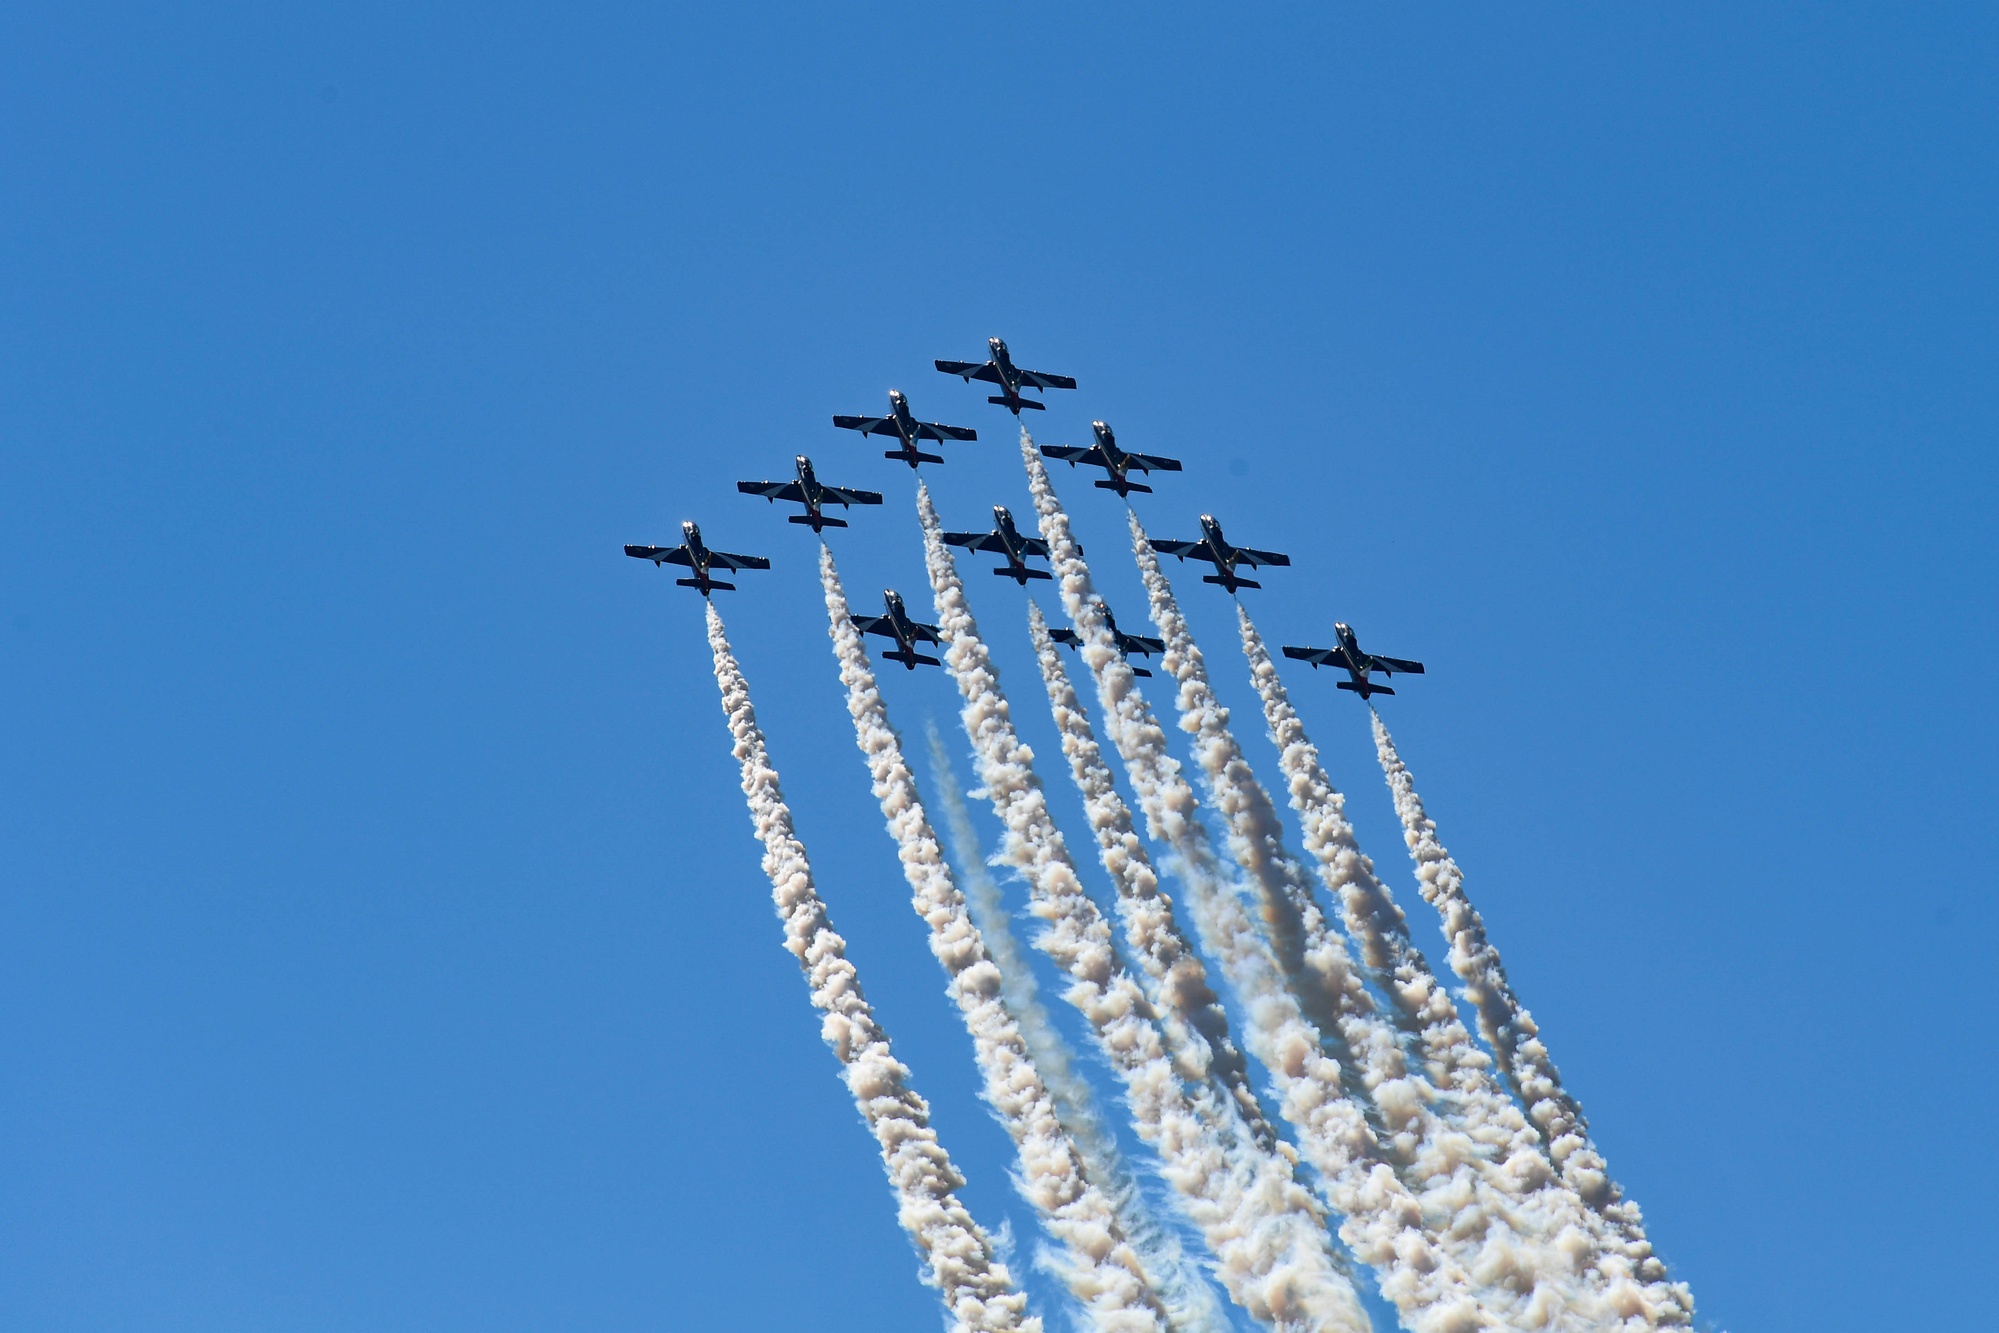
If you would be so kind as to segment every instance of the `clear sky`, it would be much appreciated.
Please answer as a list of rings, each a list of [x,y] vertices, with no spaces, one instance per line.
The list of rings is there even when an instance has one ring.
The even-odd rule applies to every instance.
[[[1237,540],[1294,554],[1249,603],[1274,641],[1321,642],[1346,619],[1372,648],[1429,663],[1383,710],[1608,1158],[1709,1321],[1730,1329],[1973,1328],[1991,1316],[1994,858],[1996,17],[1984,6],[1262,6],[1249,18],[1209,6],[411,6],[9,6],[0,67],[0,1326],[22,1330],[933,1329],[939,1321],[770,912],[691,595],[618,549],[698,519],[715,545],[774,557],[723,603],[829,903],[987,1223],[1034,1238],[852,745],[817,599],[811,535],[732,489],[811,453],[825,478],[889,493],[834,541],[857,601],[897,585],[925,605],[909,475],[827,421],[907,390],[920,415],[980,428],[930,480],[954,526],[1027,501],[1007,415],[929,365],[1005,335],[1022,363],[1079,377],[1033,424],[1044,442],[1084,443],[1092,417],[1188,466],[1138,503],[1155,536],[1184,537],[1212,510]],[[1306,720],[1432,956],[1443,951],[1417,898],[1357,702],[1293,672]],[[1054,754],[1013,585],[968,576],[1027,739]],[[1220,592],[1179,580],[1253,762],[1274,774]],[[1126,627],[1144,625],[1115,500],[1057,477]],[[888,705],[911,736],[956,705],[940,673],[894,674]]]

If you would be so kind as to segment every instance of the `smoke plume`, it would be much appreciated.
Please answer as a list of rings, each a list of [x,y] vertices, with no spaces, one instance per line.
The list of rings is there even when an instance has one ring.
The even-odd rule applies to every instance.
[[[830,551],[821,546],[821,575],[831,632],[858,744],[869,762],[876,795],[896,841],[915,909],[930,927],[929,946],[948,976],[948,989],[972,1038],[987,1101],[1018,1149],[1018,1186],[1061,1249],[1054,1266],[1098,1333],[1148,1333],[1166,1328],[1164,1303],[1120,1227],[1112,1198],[1089,1177],[1080,1153],[1061,1124],[1053,1100],[1002,997],[1001,979],[946,865],[875,682],[872,666],[853,620]]]
[[[1086,1019],[1103,1052],[1124,1081],[1137,1132],[1161,1152],[1165,1175],[1217,1255],[1223,1287],[1252,1314],[1279,1327],[1357,1333],[1369,1324],[1349,1284],[1336,1272],[1322,1235],[1283,1225],[1266,1225],[1269,1173],[1259,1173],[1214,1130],[1216,1118],[1229,1113],[1210,1087],[1184,1088],[1170,1063],[1144,992],[1118,960],[1109,927],[1081,884],[1061,834],[1053,825],[1028,747],[1019,741],[984,642],[980,637],[927,489],[919,488],[919,513],[946,660],[965,702],[961,716],[978,760],[980,777],[1005,831],[1002,859],[1021,872],[1030,889],[1032,909],[1047,924],[1036,942],[1072,981],[1067,997]]]
[[[1622,1316],[1648,1317],[1663,1325],[1690,1325],[1694,1311],[1689,1287],[1668,1281],[1667,1271],[1651,1247],[1638,1205],[1623,1196],[1589,1137],[1580,1106],[1561,1084],[1559,1073],[1533,1019],[1513,991],[1497,949],[1489,942],[1482,919],[1464,893],[1462,872],[1440,842],[1379,713],[1372,713],[1374,739],[1415,866],[1419,892],[1437,911],[1450,946],[1449,960],[1477,1013],[1480,1030],[1542,1135],[1565,1183],[1603,1217],[1632,1276],[1612,1293]]]
[[[1347,1095],[1339,1063],[1325,1053],[1321,1032],[1306,1017],[1264,937],[1239,897],[1232,891],[1194,813],[1195,799],[1111,638],[1068,523],[1032,441],[1023,429],[1021,452],[1066,609],[1082,638],[1114,744],[1124,759],[1151,833],[1177,853],[1203,942],[1243,1001],[1248,1018],[1245,1039],[1273,1077],[1283,1118],[1292,1124],[1335,1209],[1345,1217],[1339,1234],[1362,1260],[1374,1267],[1381,1291],[1417,1333],[1456,1333],[1501,1323],[1476,1297],[1463,1267],[1428,1228],[1421,1204],[1398,1177],[1361,1108]],[[1390,1104],[1399,1116],[1420,1110],[1421,1098],[1411,1095]],[[1212,745],[1203,752],[1203,761],[1224,759]]]
[[[1212,1291],[1171,1230],[1160,1222],[1124,1161],[1114,1136],[1099,1116],[1088,1081],[1075,1066],[1075,1054],[1042,1004],[1030,962],[1023,952],[998,884],[987,868],[964,796],[936,726],[926,721],[926,735],[946,838],[975,925],[1000,973],[1002,997],[1018,1023],[1030,1053],[1054,1099],[1058,1117],[1081,1155],[1088,1175],[1112,1198],[1122,1229],[1138,1253],[1145,1270],[1160,1281],[1172,1326],[1183,1333],[1227,1333],[1229,1324]]]
[[[1536,1327],[1554,1321],[1557,1312],[1573,1308],[1582,1319],[1607,1308],[1606,1293],[1628,1277],[1628,1270],[1600,1254],[1600,1223],[1557,1178],[1535,1132],[1490,1075],[1490,1059],[1473,1043],[1452,1001],[1409,936],[1406,919],[1357,843],[1344,811],[1344,797],[1332,786],[1247,609],[1237,605],[1243,648],[1308,850],[1318,865],[1322,880],[1341,903],[1344,924],[1417,1044],[1433,1086],[1443,1092],[1433,1109],[1438,1117],[1479,1145],[1472,1216],[1461,1220],[1482,1226],[1484,1254],[1498,1259],[1477,1264],[1481,1278],[1510,1263],[1506,1284],[1534,1289],[1522,1316]]]
[[[875,1138],[898,1205],[898,1218],[925,1263],[925,1281],[939,1291],[954,1328],[971,1333],[1040,1333],[1042,1321],[1025,1313],[1025,1303],[987,1236],[955,1195],[964,1182],[930,1126],[927,1103],[908,1086],[909,1071],[895,1056],[860,987],[858,976],[817,892],[804,846],[798,838],[741,672],[715,607],[707,606],[707,629],[723,706],[741,770],[741,780],[788,948],[804,970],[813,1005],[822,1012],[821,1034],[841,1064],[843,1076],[861,1116]]]

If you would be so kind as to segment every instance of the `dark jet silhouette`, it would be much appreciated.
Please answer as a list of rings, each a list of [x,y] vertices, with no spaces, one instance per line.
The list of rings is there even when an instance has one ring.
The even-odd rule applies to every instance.
[[[788,516],[787,522],[811,526],[816,534],[826,527],[848,527],[845,519],[826,517],[821,508],[827,504],[838,504],[845,508],[854,504],[877,505],[882,503],[882,496],[875,492],[841,488],[818,482],[809,457],[799,454],[795,459],[797,479],[791,482],[767,481],[739,481],[736,488],[742,493],[761,496],[774,503],[779,500],[804,504],[805,514]]]
[[[1160,541],[1154,543],[1155,551],[1182,559],[1191,557],[1213,563],[1218,571],[1215,575],[1203,576],[1202,581],[1219,584],[1232,594],[1242,587],[1261,588],[1258,582],[1238,576],[1235,571],[1238,564],[1252,566],[1289,566],[1290,558],[1284,554],[1232,546],[1224,537],[1220,526],[1212,516],[1204,514],[1200,519],[1203,536],[1195,541]]]
[[[1127,634],[1119,630],[1107,605],[1099,600],[1098,604],[1118,650],[1127,657],[1132,654],[1147,656],[1156,653],[1164,654],[1163,640],[1136,635]],[[1075,630],[1056,628],[1050,630],[1050,637],[1056,642],[1079,650],[1082,640]],[[1131,665],[1132,673],[1137,676],[1150,677],[1152,673],[1142,667]]]
[[[1152,493],[1149,486],[1129,479],[1129,471],[1181,471],[1183,465],[1176,459],[1125,452],[1117,446],[1111,429],[1105,422],[1097,421],[1091,424],[1097,442],[1092,447],[1044,446],[1039,451],[1046,457],[1068,462],[1072,467],[1080,463],[1105,468],[1109,478],[1092,483],[1095,487],[1114,490],[1123,498],[1133,492]]]
[[[858,431],[863,434],[898,437],[902,448],[885,452],[884,457],[904,461],[914,470],[922,462],[944,463],[942,456],[921,452],[917,447],[918,440],[949,441],[971,441],[977,438],[975,429],[918,421],[913,418],[904,395],[892,388],[889,392],[891,414],[886,417],[835,415],[832,422],[836,427]]]
[[[1023,408],[1041,410],[1046,404],[1022,395],[1022,388],[1074,390],[1077,382],[1071,377],[1021,369],[1013,364],[1005,340],[995,337],[987,339],[991,358],[984,363],[938,360],[934,363],[938,371],[958,375],[968,383],[974,379],[997,385],[1001,391],[999,396],[988,397],[990,403],[1005,406],[1017,417]]]
[[[685,542],[676,548],[627,544],[623,549],[628,556],[652,560],[658,567],[668,563],[691,568],[695,577],[676,579],[676,585],[697,588],[705,598],[714,590],[735,590],[735,584],[712,579],[710,569],[735,570],[768,570],[771,562],[765,557],[734,554],[712,550],[704,545],[698,525],[690,521],[681,524]]]
[[[1024,563],[1027,557],[1049,558],[1049,549],[1043,540],[1019,535],[1009,510],[1002,506],[993,506],[996,528],[988,533],[945,533],[943,539],[948,545],[1002,554],[1008,563],[991,571],[997,575],[1013,578],[1022,586],[1030,579],[1050,580],[1053,576],[1045,571],[1029,567]]]
[[[914,621],[908,616],[901,595],[891,590],[883,592],[887,614],[879,617],[850,615],[852,621],[864,634],[875,634],[895,639],[897,647],[883,654],[883,659],[901,662],[907,670],[914,670],[918,664],[941,665],[938,658],[917,653],[914,646],[919,642],[941,644],[942,640],[935,626]]]
[[[1327,649],[1287,646],[1281,650],[1286,657],[1311,663],[1315,670],[1322,665],[1346,669],[1351,679],[1337,682],[1337,688],[1354,691],[1364,700],[1375,694],[1393,695],[1395,691],[1386,685],[1372,684],[1369,679],[1370,672],[1378,671],[1385,675],[1397,673],[1423,674],[1423,663],[1365,653],[1360,649],[1354,632],[1346,623],[1335,623],[1338,646]]]

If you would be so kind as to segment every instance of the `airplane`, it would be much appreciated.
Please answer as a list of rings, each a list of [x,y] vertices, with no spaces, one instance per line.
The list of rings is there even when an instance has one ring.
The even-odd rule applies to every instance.
[[[938,658],[917,653],[914,646],[919,642],[942,643],[937,627],[912,620],[907,614],[902,597],[891,589],[884,593],[887,614],[879,617],[851,615],[850,620],[865,634],[876,634],[895,639],[898,647],[883,654],[883,659],[902,662],[906,670],[913,671],[918,664],[941,665]]]
[[[912,416],[905,397],[899,390],[890,389],[889,394],[891,413],[888,417],[873,417],[834,415],[833,422],[836,427],[854,430],[867,434],[899,437],[902,448],[885,452],[884,457],[904,461],[914,470],[922,462],[944,463],[942,456],[923,453],[917,449],[917,441],[924,439],[939,441],[971,441],[977,438],[975,429],[916,421]]]
[[[758,556],[739,555],[713,550],[705,546],[698,525],[690,521],[682,524],[684,544],[673,548],[627,544],[623,549],[628,556],[652,560],[657,567],[667,563],[690,567],[695,577],[676,579],[676,585],[697,588],[705,598],[715,589],[734,590],[736,585],[711,578],[711,567],[726,570],[766,570],[771,567],[769,559]]]
[[[1289,566],[1290,558],[1283,554],[1233,546],[1226,541],[1219,525],[1211,515],[1203,514],[1200,519],[1203,535],[1199,540],[1185,542],[1163,541],[1153,543],[1156,551],[1183,559],[1189,556],[1213,563],[1218,571],[1215,575],[1203,576],[1202,581],[1219,584],[1233,594],[1241,587],[1260,588],[1261,584],[1236,574],[1236,565],[1263,566]]]
[[[949,545],[1003,554],[1008,563],[991,571],[997,575],[1010,577],[1023,587],[1029,579],[1051,579],[1052,575],[1045,571],[1028,567],[1024,561],[1030,556],[1047,558],[1050,550],[1044,541],[1019,534],[1009,510],[1003,506],[994,506],[992,511],[998,526],[990,533],[945,533],[943,539]]]
[[[742,493],[762,496],[772,502],[779,500],[802,503],[806,510],[805,514],[788,516],[786,521],[810,526],[817,534],[827,527],[847,527],[846,520],[824,516],[821,507],[832,502],[847,507],[853,504],[876,505],[882,503],[882,496],[875,492],[842,488],[819,483],[808,456],[798,455],[795,459],[797,480],[792,482],[764,481],[739,481],[736,488]]]
[[[1104,421],[1094,421],[1092,427],[1096,441],[1093,447],[1042,446],[1040,452],[1046,457],[1066,461],[1073,467],[1079,463],[1105,468],[1109,477],[1093,483],[1094,487],[1115,490],[1122,498],[1133,492],[1152,493],[1150,486],[1129,480],[1128,473],[1133,468],[1147,473],[1153,470],[1180,471],[1183,465],[1176,459],[1125,452],[1117,446],[1111,429]]]
[[[1118,650],[1127,656],[1134,653],[1144,656],[1164,652],[1163,640],[1128,634],[1119,630],[1107,605],[1100,600],[1098,604]],[[1050,636],[1054,641],[1079,650],[1082,641],[1075,630],[1061,628],[1050,629]],[[1132,664],[1131,669],[1135,676],[1150,677],[1152,672]]]
[[[1396,673],[1423,674],[1423,663],[1369,654],[1360,649],[1354,632],[1346,623],[1335,623],[1338,646],[1328,649],[1286,646],[1282,650],[1286,657],[1310,662],[1315,670],[1322,665],[1344,668],[1351,679],[1337,682],[1338,688],[1357,692],[1365,701],[1373,694],[1393,695],[1395,691],[1386,685],[1372,684],[1368,678],[1371,671],[1378,670],[1386,676]]]
[[[1002,393],[987,399],[991,403],[1007,407],[1017,418],[1022,408],[1044,410],[1045,403],[1024,397],[1020,392],[1023,387],[1067,389],[1076,389],[1076,382],[1072,377],[1025,370],[1014,365],[1004,340],[995,337],[987,339],[992,358],[983,364],[939,359],[934,364],[940,372],[958,375],[968,383],[975,379],[998,385]]]

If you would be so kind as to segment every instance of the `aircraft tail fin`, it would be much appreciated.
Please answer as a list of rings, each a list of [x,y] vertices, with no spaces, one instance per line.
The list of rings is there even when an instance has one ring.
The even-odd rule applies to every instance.
[[[1218,574],[1203,576],[1202,581],[1219,585],[1232,592],[1239,588],[1261,588],[1260,583],[1250,579]]]
[[[824,515],[816,517],[806,514],[788,516],[787,521],[791,523],[813,526],[816,531],[823,527],[845,527],[849,526],[845,520]]]
[[[1375,694],[1393,695],[1395,691],[1387,686],[1365,681],[1344,680],[1337,682],[1337,688],[1358,693],[1364,700]]]
[[[1094,487],[1118,491],[1121,496],[1130,492],[1153,493],[1151,487],[1142,483],[1127,481],[1121,482],[1107,479],[1093,482]]]
[[[697,588],[706,596],[710,590],[736,590],[735,586],[731,583],[715,580],[705,580],[697,578],[684,578],[675,580],[676,585]]]

